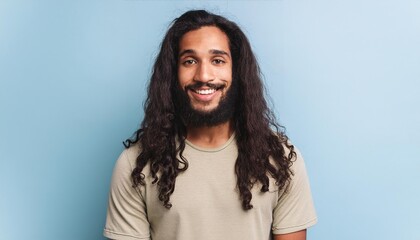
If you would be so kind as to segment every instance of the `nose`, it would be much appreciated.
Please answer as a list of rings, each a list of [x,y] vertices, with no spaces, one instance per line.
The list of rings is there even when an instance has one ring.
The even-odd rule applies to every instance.
[[[194,80],[202,82],[208,82],[214,80],[214,73],[211,64],[205,63],[206,62],[202,62],[198,64],[194,78]]]

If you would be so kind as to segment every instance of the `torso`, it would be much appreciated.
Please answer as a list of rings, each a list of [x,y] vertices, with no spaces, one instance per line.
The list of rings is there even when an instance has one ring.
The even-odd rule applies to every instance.
[[[146,187],[141,190],[146,202],[148,218],[151,228],[152,240],[171,239],[180,239],[184,240],[201,239],[270,239],[272,216],[273,209],[277,203],[278,193],[273,180],[270,178],[270,191],[262,194],[257,184],[252,190],[253,197],[252,199],[253,209],[247,211],[243,210],[236,185],[236,175],[234,169],[238,152],[234,136],[222,146],[215,149],[205,149],[195,146],[187,141],[183,156],[188,160],[189,168],[177,176],[175,190],[169,199],[172,204],[172,209],[166,209],[158,199],[158,193],[156,184],[151,184],[152,179],[148,175],[148,166],[144,170],[146,177]]]

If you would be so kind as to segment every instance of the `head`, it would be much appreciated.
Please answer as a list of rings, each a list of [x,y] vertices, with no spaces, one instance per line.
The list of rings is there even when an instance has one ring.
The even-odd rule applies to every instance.
[[[160,52],[157,58],[149,88],[149,97],[155,95],[173,106],[175,118],[179,119],[179,123],[185,126],[198,126],[202,125],[211,126],[225,122],[234,118],[240,107],[238,102],[243,102],[246,97],[250,100],[247,90],[256,89],[262,93],[262,85],[259,78],[259,70],[247,38],[238,26],[234,23],[221,16],[209,13],[203,10],[186,12],[174,21],[168,31],[162,43]],[[256,83],[247,79],[259,79]]]
[[[178,66],[178,81],[179,85],[175,90],[175,105],[185,125],[194,127],[207,126],[214,126],[230,120],[233,115],[237,98],[236,80],[233,88],[232,83],[232,58],[229,45],[229,40],[224,32],[215,26],[205,26],[195,30],[193,30],[184,34],[179,43]]]

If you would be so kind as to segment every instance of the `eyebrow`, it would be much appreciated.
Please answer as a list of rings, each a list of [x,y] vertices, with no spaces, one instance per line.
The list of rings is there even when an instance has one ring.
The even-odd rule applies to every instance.
[[[209,52],[210,53],[214,55],[225,55],[229,57],[231,56],[225,51],[216,49],[210,49]],[[187,49],[180,52],[179,57],[181,57],[186,54],[196,54],[196,51],[195,51],[191,49]]]
[[[209,51],[211,54],[218,55],[225,55],[229,57],[230,57],[230,56],[226,51],[214,49],[212,49]]]

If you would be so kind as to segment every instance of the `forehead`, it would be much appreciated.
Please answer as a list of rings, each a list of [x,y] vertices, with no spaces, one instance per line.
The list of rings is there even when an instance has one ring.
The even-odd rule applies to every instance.
[[[230,53],[229,44],[229,40],[226,34],[217,27],[213,26],[206,26],[200,28],[196,30],[190,31],[183,35],[180,41],[179,46],[180,52],[189,49],[196,51],[203,51],[207,52],[208,50],[213,49],[222,50]]]

